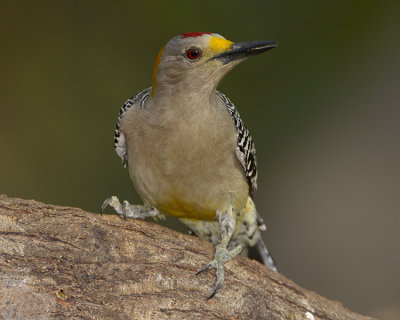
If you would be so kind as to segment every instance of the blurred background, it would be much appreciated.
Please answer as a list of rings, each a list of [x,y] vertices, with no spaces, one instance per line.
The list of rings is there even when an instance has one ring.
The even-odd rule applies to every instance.
[[[237,106],[256,143],[258,155],[259,183],[256,203],[269,228],[264,234],[268,246],[284,274],[301,285],[331,299],[338,300],[354,311],[386,319],[400,319],[400,86],[400,3],[395,1],[241,1],[149,1],[2,1],[0,5],[0,71],[0,193],[62,205],[77,206],[97,213],[104,198],[114,194],[131,202],[139,202],[128,176],[113,148],[113,135],[118,111],[125,100],[151,85],[153,64],[159,50],[171,37],[184,32],[196,31],[217,32],[234,41],[257,40],[277,40],[278,48],[242,63],[224,79],[219,87]]]

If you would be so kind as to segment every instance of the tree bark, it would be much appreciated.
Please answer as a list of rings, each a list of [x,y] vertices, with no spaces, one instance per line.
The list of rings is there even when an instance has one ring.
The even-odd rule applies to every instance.
[[[196,272],[213,257],[213,245],[194,237],[179,233],[151,222],[136,220],[124,220],[114,215],[103,215],[86,212],[77,208],[54,206],[30,200],[23,200],[0,195],[0,319],[247,319],[316,319],[334,320],[339,319],[367,320],[372,318],[356,314],[346,309],[338,302],[333,302],[299,286],[278,273],[253,260],[240,256],[227,263],[225,267],[225,284],[212,300],[206,299],[215,287],[215,274],[213,270],[195,276]]]

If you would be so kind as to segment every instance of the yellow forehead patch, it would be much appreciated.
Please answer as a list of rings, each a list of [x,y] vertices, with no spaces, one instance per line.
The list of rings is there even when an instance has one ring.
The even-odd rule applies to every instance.
[[[209,46],[210,48],[215,54],[223,52],[229,49],[230,49],[233,44],[234,43],[226,39],[214,36],[211,36]]]
[[[153,94],[156,83],[156,79],[157,75],[158,67],[161,60],[161,57],[165,48],[166,47],[162,47],[156,59],[154,68],[153,73],[152,85],[152,89],[151,94]]]

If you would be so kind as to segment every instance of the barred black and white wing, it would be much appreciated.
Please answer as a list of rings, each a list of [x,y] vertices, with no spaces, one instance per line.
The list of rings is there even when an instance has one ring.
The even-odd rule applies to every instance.
[[[151,92],[151,87],[144,90],[135,96],[127,100],[119,111],[119,115],[117,121],[114,137],[114,146],[117,154],[122,160],[124,168],[127,166],[128,158],[126,144],[125,136],[120,129],[121,125],[121,121],[128,110],[137,104],[142,108],[146,99],[147,99]]]
[[[257,174],[256,153],[255,146],[251,136],[248,130],[245,126],[238,112],[232,102],[225,95],[218,91],[217,92],[218,96],[225,104],[229,113],[231,116],[237,130],[237,148],[236,153],[238,158],[244,169],[245,174],[247,181],[249,185],[250,192],[250,196],[253,197],[255,192],[257,188]]]

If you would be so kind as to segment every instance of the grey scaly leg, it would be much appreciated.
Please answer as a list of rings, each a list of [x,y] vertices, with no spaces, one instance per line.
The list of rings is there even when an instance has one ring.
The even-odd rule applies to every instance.
[[[235,229],[236,223],[236,215],[233,211],[232,206],[224,213],[217,211],[217,215],[219,216],[219,221],[221,233],[221,239],[220,243],[216,247],[216,249],[213,260],[208,264],[198,271],[196,275],[200,274],[202,272],[212,268],[216,268],[216,275],[217,279],[216,288],[208,298],[211,299],[218,292],[222,285],[224,281],[224,263],[230,260],[240,253],[242,249],[242,245],[238,245],[230,251],[227,248],[230,240]]]
[[[151,206],[147,205],[131,205],[128,201],[124,200],[121,204],[117,196],[112,196],[106,199],[103,203],[101,207],[101,213],[108,205],[114,208],[118,215],[124,219],[128,218],[137,219],[143,219],[147,217],[156,217],[161,213],[157,209]]]

